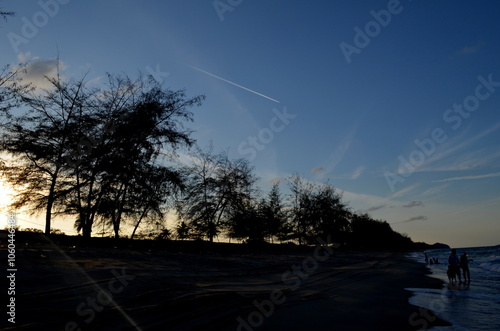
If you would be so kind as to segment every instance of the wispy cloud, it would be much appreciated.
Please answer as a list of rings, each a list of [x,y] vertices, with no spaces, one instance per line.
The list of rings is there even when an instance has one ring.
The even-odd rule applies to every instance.
[[[482,42],[480,42],[476,44],[471,46],[466,46],[455,53],[458,55],[469,55],[477,53],[482,47],[485,44]]]
[[[374,211],[379,210],[385,207],[390,207],[395,205],[394,201],[386,198],[374,195],[367,194],[357,193],[350,191],[345,191],[340,189],[342,192],[343,200],[352,206],[358,211],[362,213],[370,212]]]
[[[324,165],[324,170],[323,174],[325,175],[329,174],[334,171],[337,165],[343,160],[345,155],[352,143],[357,131],[356,127],[353,127],[350,131],[338,145],[335,149],[330,155],[328,160],[325,166]]]
[[[441,180],[434,181],[432,182],[438,183],[456,181],[469,180],[482,179],[487,178],[498,177],[500,176],[500,172],[498,172],[496,173],[487,174],[481,175],[469,176],[465,176],[449,178]]]
[[[396,192],[389,197],[389,199],[395,199],[403,196],[414,190],[421,185],[417,183],[410,186],[408,186]]]
[[[447,193],[445,193],[450,184],[451,183],[446,183],[440,185],[431,187],[426,190],[419,195],[420,197],[424,197],[427,199],[429,199],[429,197],[433,197],[434,198],[438,195],[442,195]]]
[[[402,207],[407,208],[417,207],[424,206],[424,205],[422,201],[412,201],[408,203],[402,206]]]
[[[374,206],[370,208],[367,209],[366,212],[370,212],[374,211],[379,210],[386,207],[386,204],[382,204],[380,205]]]
[[[405,220],[397,222],[393,222],[393,224],[400,223],[408,223],[416,221],[425,221],[429,218],[427,216],[419,215],[421,216],[417,216],[411,217]]]
[[[283,179],[279,177],[276,177],[272,178],[266,181],[266,183],[272,185],[276,184],[280,184],[283,180]]]
[[[186,65],[189,67],[193,69],[198,71],[215,78],[235,86],[255,94],[272,101],[277,103],[281,102],[268,96],[248,88],[223,78],[206,71],[190,65]]]
[[[428,219],[428,217],[426,216],[421,215],[419,216],[415,216],[410,218],[403,221],[402,221],[403,223],[407,223],[415,221],[424,221]]]
[[[316,174],[322,173],[326,170],[322,167],[316,167],[312,169],[311,168],[311,173]]]
[[[355,169],[354,173],[350,176],[350,179],[355,179],[359,178],[366,168],[363,166],[359,166],[359,167]]]
[[[365,166],[359,166],[352,171],[338,176],[329,176],[330,179],[355,180],[357,179],[365,172],[366,168]],[[334,170],[329,167],[326,169],[323,167],[316,167],[311,170],[311,173],[316,175],[319,177],[325,177],[324,174],[332,172]]]
[[[500,122],[497,122],[488,128],[474,135],[468,130],[463,130],[456,136],[437,148],[435,152],[427,158],[423,164],[413,171],[418,172],[441,171],[468,170],[482,167],[500,157],[500,152],[493,152],[490,150],[482,148],[476,144],[479,140],[486,137],[500,129]]]

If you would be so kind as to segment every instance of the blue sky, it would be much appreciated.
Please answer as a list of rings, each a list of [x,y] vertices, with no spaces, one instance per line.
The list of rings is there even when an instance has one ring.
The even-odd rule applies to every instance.
[[[34,80],[53,71],[53,59],[59,55],[68,76],[80,77],[90,70],[88,80],[101,82],[106,72],[135,75],[139,72],[152,73],[166,87],[186,90],[189,95],[205,94],[207,98],[202,107],[195,110],[194,136],[202,147],[212,140],[216,149],[228,149],[232,157],[251,157],[263,191],[274,181],[298,172],[311,181],[327,181],[339,189],[354,210],[369,212],[374,218],[387,220],[395,230],[409,234],[414,241],[441,242],[460,247],[500,244],[500,71],[498,66],[500,57],[500,6],[497,2],[449,1],[286,1],[214,0],[182,1],[81,1],[73,0],[23,1],[3,0],[0,7],[16,12],[16,17],[0,24],[0,64],[15,63],[21,59],[32,59]],[[57,220],[55,226],[70,232],[72,226]]]

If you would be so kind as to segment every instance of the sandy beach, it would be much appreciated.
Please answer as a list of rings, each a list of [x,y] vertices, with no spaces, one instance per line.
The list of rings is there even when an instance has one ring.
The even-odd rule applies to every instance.
[[[433,287],[441,288],[441,282],[427,277],[425,265],[406,260],[403,253],[378,252],[334,251],[321,246],[304,249],[274,246],[255,248],[241,245],[197,243],[175,243],[161,247],[99,246],[71,245],[51,242],[21,243],[17,247],[16,310],[16,324],[2,322],[6,330],[232,330],[416,330],[423,326],[446,325],[429,312],[408,304],[410,293],[404,288]]]

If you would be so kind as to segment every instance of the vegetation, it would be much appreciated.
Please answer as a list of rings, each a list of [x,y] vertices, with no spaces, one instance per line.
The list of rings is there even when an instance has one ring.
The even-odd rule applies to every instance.
[[[85,77],[77,81],[63,79],[58,74],[56,78],[47,78],[51,88],[43,89],[30,88],[18,89],[6,88],[17,103],[16,113],[6,108],[2,112],[3,117],[0,150],[10,157],[1,164],[4,179],[19,190],[12,207],[16,209],[24,206],[33,212],[44,210],[46,222],[45,233],[50,234],[52,215],[67,215],[76,217],[75,226],[86,237],[90,237],[95,224],[100,222],[113,228],[115,237],[119,237],[122,223],[126,218],[137,226],[142,222],[151,222],[164,218],[164,208],[182,187],[183,183],[180,172],[159,161],[163,151],[174,152],[179,146],[191,146],[190,131],[184,128],[184,122],[192,120],[192,113],[187,109],[200,103],[203,97],[186,98],[185,92],[164,90],[153,79],[140,77],[133,81],[127,77],[109,75],[107,86],[93,89],[86,88]]]
[[[14,16],[14,14],[15,13],[11,12],[4,11],[0,9],[0,18],[1,18],[6,21],[9,16]]]
[[[257,179],[253,168],[247,159],[231,160],[226,152],[214,153],[212,145],[205,151],[197,147],[189,155],[189,163],[180,165],[174,161],[177,149],[192,146],[191,132],[184,124],[193,120],[192,107],[201,105],[204,96],[187,97],[184,91],[165,90],[151,78],[141,76],[134,80],[124,76],[109,75],[106,85],[96,88],[88,88],[84,77],[79,80],[63,79],[61,74],[48,79],[51,87],[43,89],[21,84],[18,71],[4,70],[0,78],[2,100],[10,100],[2,109],[0,151],[7,156],[1,163],[3,178],[18,190],[12,209],[26,207],[33,213],[43,211],[45,215],[45,234],[57,233],[51,227],[52,216],[73,217],[75,228],[85,237],[90,238],[94,229],[109,229],[115,238],[121,237],[125,225],[133,228],[131,238],[193,239],[213,241],[218,236],[249,242],[292,242],[300,244],[313,244],[318,237],[330,237],[334,242],[345,243],[352,247],[406,247],[412,244],[411,239],[393,231],[386,221],[373,220],[368,214],[354,214],[334,187],[327,183],[310,183],[298,174],[287,179],[291,195],[283,196],[277,183],[265,197],[256,186]],[[166,213],[175,210],[180,220],[173,234],[166,227]],[[144,230],[136,232],[142,224]]]
[[[256,186],[257,178],[249,161],[245,159],[231,160],[226,152],[214,153],[212,145],[205,151],[197,147],[189,155],[189,163],[180,165],[174,160],[178,149],[192,147],[191,130],[184,126],[195,118],[190,109],[201,104],[205,96],[188,97],[185,92],[165,89],[151,77],[140,76],[136,79],[109,73],[106,85],[90,88],[85,77],[77,80],[63,78],[58,61],[57,77],[46,77],[49,87],[42,88],[21,82],[26,65],[4,67],[0,72],[0,149],[2,178],[17,190],[11,209],[26,208],[33,213],[43,212],[45,216],[45,234],[64,235],[60,230],[52,228],[52,218],[59,215],[71,221],[84,238],[91,238],[94,229],[102,228],[102,236],[108,230],[116,238],[122,237],[124,225],[134,228],[130,238],[192,239],[213,241],[218,236],[249,242],[289,242],[311,245],[319,236],[354,247],[386,248],[412,246],[411,238],[393,231],[387,222],[372,219],[369,215],[354,213],[331,184],[310,183],[298,174],[287,179],[291,195],[282,195],[277,182],[264,197]],[[178,215],[178,224],[174,232],[166,228],[166,214],[173,211]],[[5,19],[13,13],[0,11],[0,17]]]

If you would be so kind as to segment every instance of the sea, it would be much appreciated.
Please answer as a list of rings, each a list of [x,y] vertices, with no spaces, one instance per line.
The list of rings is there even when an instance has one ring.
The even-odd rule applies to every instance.
[[[470,284],[449,283],[447,273],[448,265],[447,261],[450,254],[450,249],[436,249],[412,253],[409,257],[413,260],[425,263],[425,252],[429,258],[437,258],[440,264],[427,264],[431,272],[430,276],[441,280],[445,283],[441,289],[411,288],[406,289],[412,291],[413,295],[410,299],[411,304],[432,310],[438,317],[451,323],[451,327],[435,327],[429,330],[436,331],[451,331],[478,330],[485,331],[500,330],[500,246],[463,248],[457,248],[457,256],[461,256],[463,252],[467,253],[469,259],[474,260],[469,263],[471,278]],[[413,318],[412,323],[420,323],[424,326],[426,316],[419,319]]]

